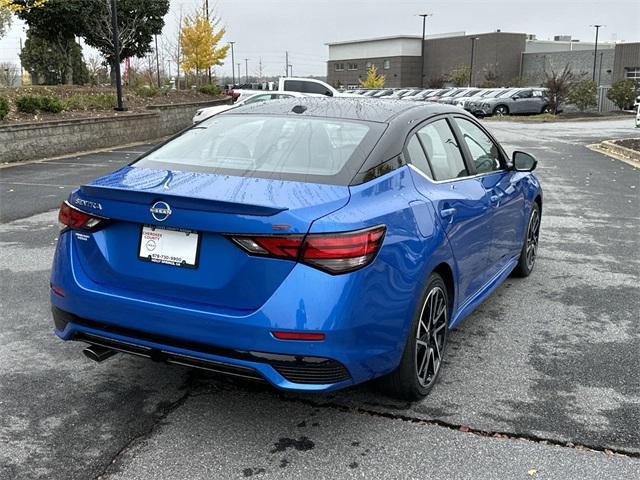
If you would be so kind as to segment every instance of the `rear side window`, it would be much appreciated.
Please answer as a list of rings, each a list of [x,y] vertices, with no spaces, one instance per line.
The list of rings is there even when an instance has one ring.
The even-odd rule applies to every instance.
[[[426,157],[424,150],[421,145],[416,135],[412,135],[412,136],[408,143],[407,142],[406,152],[412,165],[414,166],[430,178],[433,179],[433,176]]]
[[[280,179],[305,180],[332,183],[347,184],[370,152],[381,133],[379,125],[362,122],[294,116],[271,116],[226,114],[212,117],[140,159],[134,166],[141,167],[167,169]]]
[[[442,181],[467,176],[468,172],[463,159],[461,152],[454,135],[446,120],[438,120],[420,129],[417,133],[426,153],[435,180]]]
[[[313,82],[304,81],[296,80],[285,80],[285,90],[294,91],[305,93],[319,94],[323,95],[332,96],[332,92],[327,89],[326,87],[321,84]]]

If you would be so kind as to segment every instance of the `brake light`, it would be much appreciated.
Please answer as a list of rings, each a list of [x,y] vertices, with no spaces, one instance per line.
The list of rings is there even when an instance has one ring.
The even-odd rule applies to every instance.
[[[280,331],[273,331],[272,334],[276,339],[283,340],[292,340],[315,341],[322,341],[326,338],[324,333],[308,332],[302,332]]]
[[[366,266],[374,259],[382,244],[386,229],[385,225],[356,231],[322,234],[291,235],[251,236],[230,236],[231,240],[252,255],[292,260],[296,260],[332,274],[337,274],[350,272]]]
[[[91,215],[75,208],[70,205],[66,201],[61,204],[58,219],[63,226],[75,229],[80,229],[90,231],[94,230],[107,220],[104,218]]]

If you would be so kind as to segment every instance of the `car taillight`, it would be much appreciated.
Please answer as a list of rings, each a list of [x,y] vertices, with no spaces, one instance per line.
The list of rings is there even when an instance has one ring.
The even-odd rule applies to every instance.
[[[299,235],[241,236],[230,236],[231,240],[247,252],[252,255],[292,260],[296,260],[332,274],[337,274],[350,272],[368,265],[374,258],[382,244],[386,229],[385,225],[371,228],[347,232]]]
[[[95,230],[104,223],[107,219],[91,215],[75,208],[71,206],[65,201],[61,205],[58,218],[59,222],[64,226],[74,229],[80,229],[90,231]]]

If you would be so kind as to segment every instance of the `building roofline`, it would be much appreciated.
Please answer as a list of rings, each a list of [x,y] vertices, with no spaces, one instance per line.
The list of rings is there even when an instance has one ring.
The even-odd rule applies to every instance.
[[[420,40],[422,37],[418,35],[392,35],[390,36],[384,36],[361,39],[349,40],[325,43],[325,45],[330,46],[369,42],[391,40],[401,39]],[[444,38],[465,36],[466,32],[462,31],[450,32],[442,34],[425,35],[425,40]]]

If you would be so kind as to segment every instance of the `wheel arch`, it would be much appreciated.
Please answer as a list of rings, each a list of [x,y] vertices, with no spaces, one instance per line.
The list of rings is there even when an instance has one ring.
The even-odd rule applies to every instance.
[[[453,270],[449,264],[445,262],[442,262],[433,269],[433,273],[439,274],[442,278],[445,284],[447,291],[447,295],[449,299],[449,304],[450,312],[449,318],[452,319],[453,308],[455,304],[455,287]]]
[[[538,206],[540,214],[542,214],[542,207],[543,203],[542,200],[542,196],[538,193],[535,198],[534,201]]]

